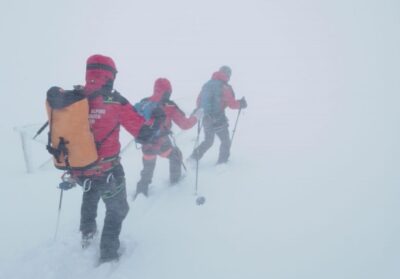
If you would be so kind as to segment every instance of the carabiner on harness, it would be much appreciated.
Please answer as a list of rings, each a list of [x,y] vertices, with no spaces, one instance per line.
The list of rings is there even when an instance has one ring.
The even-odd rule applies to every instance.
[[[107,190],[106,190],[102,193],[102,197],[103,199],[107,199],[111,198],[115,196],[122,191],[125,185],[124,181],[119,184],[117,184],[118,182],[113,173],[109,173],[106,179]]]
[[[106,179],[106,183],[108,184],[113,180],[115,179],[113,173],[112,172],[108,174]]]
[[[83,190],[84,193],[89,192],[91,190],[92,186],[92,180],[88,178],[86,178],[83,182],[82,186]]]

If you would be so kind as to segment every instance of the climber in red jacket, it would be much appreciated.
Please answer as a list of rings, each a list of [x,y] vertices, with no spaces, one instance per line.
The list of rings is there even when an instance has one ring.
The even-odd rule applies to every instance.
[[[170,183],[174,184],[178,182],[181,176],[182,160],[182,154],[178,147],[173,144],[170,138],[172,123],[177,124],[180,128],[185,130],[191,128],[196,124],[198,119],[202,117],[202,110],[195,110],[191,117],[186,117],[185,113],[179,108],[177,104],[170,99],[172,88],[168,79],[162,78],[155,80],[153,96],[144,99],[139,103],[151,103],[153,107],[152,114],[154,120],[160,128],[157,136],[150,141],[142,144],[143,160],[143,169],[141,172],[141,177],[137,185],[135,197],[140,193],[148,195],[149,184],[151,183],[156,163],[157,155],[169,159],[169,165]]]

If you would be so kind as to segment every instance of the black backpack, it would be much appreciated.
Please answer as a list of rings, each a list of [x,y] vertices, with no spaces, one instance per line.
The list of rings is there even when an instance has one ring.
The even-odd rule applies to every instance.
[[[144,117],[146,121],[151,120],[149,119],[154,119],[153,125],[149,126],[145,126],[142,130],[142,135],[136,138],[136,142],[142,144],[150,143],[154,142],[159,138],[164,135],[160,129],[164,123],[166,115],[163,110],[161,102],[152,101],[150,98],[144,98],[133,106],[136,111],[142,116]]]

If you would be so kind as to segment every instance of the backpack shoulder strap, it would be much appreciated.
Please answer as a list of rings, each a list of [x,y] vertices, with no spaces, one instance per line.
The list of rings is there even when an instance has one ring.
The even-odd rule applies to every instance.
[[[106,135],[103,139],[97,142],[96,143],[96,147],[98,151],[102,145],[114,132],[120,125],[119,123],[115,125]]]
[[[104,103],[107,104],[116,104],[125,105],[129,103],[130,102],[117,91],[115,90],[112,91],[103,91],[101,95],[103,96]]]
[[[167,106],[171,106],[176,108],[175,109],[179,112],[184,115],[186,115],[174,101],[170,100],[169,99],[166,103]]]

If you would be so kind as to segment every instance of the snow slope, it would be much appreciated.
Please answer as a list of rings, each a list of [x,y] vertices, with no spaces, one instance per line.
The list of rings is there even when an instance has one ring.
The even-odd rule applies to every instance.
[[[0,120],[2,129],[0,166],[2,177],[0,212],[0,278],[30,279],[111,278],[399,278],[400,240],[399,202],[400,156],[398,123],[400,46],[399,3],[391,0],[347,1],[245,1],[152,1],[141,2],[120,0],[112,2],[102,1],[22,1],[0,2],[2,39],[0,90],[3,102]],[[46,90],[53,85],[68,87],[84,81],[84,60],[94,52],[113,56],[119,70],[116,86],[132,103],[150,94],[154,80],[159,76],[169,77],[174,89],[173,98],[188,114],[193,108],[195,98],[201,86],[220,65],[227,64],[233,68],[232,84],[238,97],[246,96],[250,107],[241,115],[233,144],[231,160],[227,166],[214,167],[218,145],[207,153],[200,165],[199,193],[207,198],[203,207],[195,204],[194,188],[195,172],[190,168],[180,186],[167,187],[168,167],[166,160],[158,160],[150,198],[130,201],[130,210],[121,234],[124,255],[117,265],[108,264],[95,268],[98,251],[96,244],[86,251],[80,250],[78,229],[81,189],[76,188],[64,193],[58,233],[54,240],[59,198],[58,184],[60,172],[48,165],[30,174],[26,173],[19,135],[13,128],[34,124],[25,129],[32,135],[46,118],[43,103]],[[140,151],[131,146],[123,155],[129,194],[133,194],[141,167]],[[183,132],[175,129],[176,138],[186,157],[191,153],[196,136],[196,129]],[[47,159],[43,134],[37,142],[30,142],[31,151],[37,164]],[[228,111],[232,130],[237,111]],[[102,225],[105,208],[100,205],[98,223]],[[129,143],[130,137],[124,132],[122,142]]]

